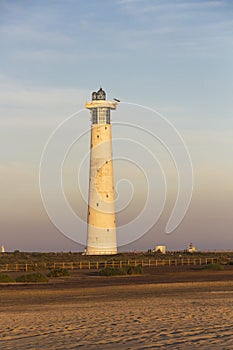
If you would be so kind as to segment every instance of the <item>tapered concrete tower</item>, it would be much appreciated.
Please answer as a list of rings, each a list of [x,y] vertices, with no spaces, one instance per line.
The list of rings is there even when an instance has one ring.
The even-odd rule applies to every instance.
[[[87,221],[88,225],[86,255],[94,255],[117,254],[116,229],[116,225],[114,199],[114,182],[112,156],[112,138],[110,114],[111,110],[115,110],[118,102],[107,101],[105,92],[100,87],[99,91],[92,93],[92,101],[86,103],[86,108],[90,109],[92,126],[91,127],[90,165],[89,188],[88,218]]]

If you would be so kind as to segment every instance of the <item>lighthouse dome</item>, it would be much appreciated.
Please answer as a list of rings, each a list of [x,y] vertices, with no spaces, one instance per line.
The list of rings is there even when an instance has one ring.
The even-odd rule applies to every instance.
[[[106,95],[105,91],[101,88],[97,91],[96,95],[96,99],[99,100],[106,100]]]
[[[98,93],[94,92],[92,94],[92,100],[96,100],[97,98],[97,94]]]

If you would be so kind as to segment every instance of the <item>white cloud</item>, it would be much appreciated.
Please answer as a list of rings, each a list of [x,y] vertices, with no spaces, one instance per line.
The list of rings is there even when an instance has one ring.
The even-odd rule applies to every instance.
[[[44,109],[52,107],[58,107],[70,105],[73,106],[80,106],[89,96],[90,91],[83,89],[60,88],[56,88],[42,87],[44,88],[24,86],[14,81],[0,76],[0,105],[11,108],[20,108],[37,107],[41,109]]]
[[[190,2],[184,1],[177,2],[171,1],[151,2],[140,0],[120,0],[116,3],[125,7],[125,6],[132,9],[131,10],[136,12],[140,10],[144,13],[160,12],[162,11],[164,12],[177,9],[180,11],[181,10],[197,10],[222,7],[226,4],[224,2],[219,0],[195,1],[188,1]]]
[[[84,90],[69,89],[43,88],[44,89],[36,88],[21,88],[9,91],[1,91],[0,102],[1,105],[16,108],[20,108],[37,107],[41,109],[47,109],[45,108],[64,106],[62,107],[69,105],[73,106],[78,105],[82,102],[87,95],[87,92]]]
[[[58,88],[45,88],[24,86],[14,81],[0,75],[0,114],[1,112],[0,123],[2,128],[7,127],[21,128],[24,127],[44,127],[53,126],[70,115],[84,108],[85,102],[90,98],[90,91],[84,89]]]
[[[0,28],[0,36],[2,36],[2,39],[11,39],[19,41],[28,42],[33,42],[34,46],[36,44],[50,45],[55,46],[60,45],[64,46],[65,45],[73,45],[74,41],[72,37],[59,32],[54,31],[54,32],[48,30],[42,29],[40,30],[28,25],[22,24],[12,25],[2,25]]]

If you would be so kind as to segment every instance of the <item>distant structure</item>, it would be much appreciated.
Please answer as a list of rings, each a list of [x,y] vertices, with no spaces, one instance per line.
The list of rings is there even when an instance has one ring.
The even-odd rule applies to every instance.
[[[91,134],[90,157],[89,193],[88,211],[87,220],[88,227],[87,232],[87,245],[84,254],[91,255],[105,255],[117,253],[116,230],[116,224],[114,200],[114,182],[113,173],[112,150],[112,135],[110,114],[111,110],[115,110],[119,100],[111,101],[106,100],[106,92],[101,88],[96,92],[92,92],[92,101],[86,103],[86,108],[91,110]]]
[[[1,252],[4,253],[5,252],[5,248],[3,244],[1,247]]]
[[[197,251],[196,250],[195,245],[194,247],[192,243],[190,243],[188,247],[188,251],[189,253],[193,253]]]
[[[166,252],[166,246],[162,245],[157,245],[153,250],[153,252],[161,252],[163,254],[167,253]]]

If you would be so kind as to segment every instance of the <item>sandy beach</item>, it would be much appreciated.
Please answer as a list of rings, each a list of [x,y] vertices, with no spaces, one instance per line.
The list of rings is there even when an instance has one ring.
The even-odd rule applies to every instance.
[[[95,276],[84,276],[79,278],[75,276],[68,281],[64,279],[53,283],[38,285],[22,285],[0,286],[0,323],[1,327],[0,342],[1,349],[7,350],[14,349],[177,349],[233,349],[233,280],[209,281],[185,281],[169,283],[161,282],[154,283],[151,279],[140,276],[107,278]],[[140,283],[140,278],[144,279],[144,283]]]

